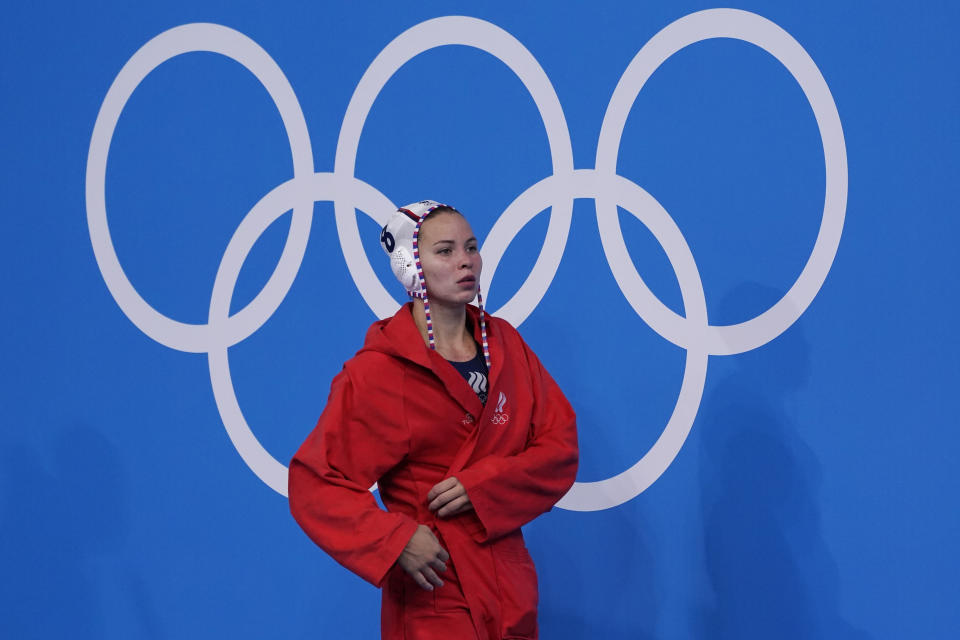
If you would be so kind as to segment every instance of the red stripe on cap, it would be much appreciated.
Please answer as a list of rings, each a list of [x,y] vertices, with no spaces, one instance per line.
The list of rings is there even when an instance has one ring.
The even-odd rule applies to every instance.
[[[416,223],[420,221],[420,217],[414,213],[407,209],[403,208],[399,208],[398,211],[403,213],[407,215],[412,221]]]

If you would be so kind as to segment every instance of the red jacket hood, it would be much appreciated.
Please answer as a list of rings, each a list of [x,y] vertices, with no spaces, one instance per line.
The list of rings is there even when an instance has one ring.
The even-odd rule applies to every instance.
[[[415,323],[412,311],[412,302],[408,302],[401,307],[393,317],[374,322],[368,329],[363,347],[359,350],[358,354],[368,351],[376,352],[404,359],[431,369],[430,351]],[[467,315],[472,325],[475,339],[480,343],[479,308],[473,305],[466,305]],[[490,330],[490,316],[486,315],[488,330]]]

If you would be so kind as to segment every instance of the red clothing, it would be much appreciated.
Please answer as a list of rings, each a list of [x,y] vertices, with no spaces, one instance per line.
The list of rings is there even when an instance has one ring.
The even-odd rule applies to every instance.
[[[512,326],[500,319],[487,317],[491,364],[486,407],[454,367],[425,345],[407,304],[392,318],[372,324],[364,346],[333,381],[328,403],[318,423],[290,464],[289,493],[291,513],[309,536],[342,565],[382,589],[381,629],[383,639],[472,638],[496,640],[537,638],[537,582],[534,568],[519,527],[547,510],[566,493],[576,477],[578,454],[574,412],[552,378]],[[439,574],[445,584],[431,592],[421,589],[396,562],[419,523],[429,525],[451,557],[447,571]],[[437,482],[456,475],[475,509],[443,520],[428,509],[426,495]],[[368,489],[376,481],[387,512],[379,508]],[[468,312],[479,341],[477,309],[468,305]],[[459,624],[466,627],[461,633],[452,631]]]

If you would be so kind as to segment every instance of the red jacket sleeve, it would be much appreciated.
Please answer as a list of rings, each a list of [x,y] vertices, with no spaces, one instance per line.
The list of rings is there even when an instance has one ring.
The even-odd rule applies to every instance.
[[[404,458],[408,452],[409,434],[402,417],[402,395],[391,389],[360,389],[348,366],[334,379],[327,405],[316,427],[297,452],[289,467],[289,502],[292,515],[312,540],[342,565],[373,584],[379,586],[417,528],[417,523],[409,516],[385,511],[379,507],[369,489],[380,477]]]
[[[464,487],[485,532],[474,536],[480,542],[490,541],[516,530],[539,515],[549,510],[569,489],[575,481],[578,463],[578,449],[575,413],[556,383],[533,352],[521,339],[524,353],[530,368],[534,403],[530,436],[526,448],[521,453],[510,456],[488,456],[475,462],[456,475]]]

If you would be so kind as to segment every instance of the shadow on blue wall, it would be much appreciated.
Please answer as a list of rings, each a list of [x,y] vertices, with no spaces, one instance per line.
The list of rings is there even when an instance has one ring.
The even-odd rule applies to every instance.
[[[791,400],[794,393],[804,387],[810,370],[809,349],[800,320],[776,340],[752,351],[734,356],[734,371],[718,383],[705,401],[699,423],[703,435],[700,453],[706,567],[714,598],[713,608],[704,613],[700,638],[861,639],[870,637],[843,621],[839,609],[839,570],[824,540],[820,525],[821,464],[803,438],[805,426],[792,420]],[[740,286],[725,299],[724,306],[749,302],[769,306],[782,296],[781,292],[753,283]],[[724,316],[730,317],[729,309],[722,309]]]
[[[529,526],[536,529],[536,535],[527,537],[536,558],[549,556],[551,561],[537,564],[541,599],[539,615],[541,638],[574,639],[594,638],[644,640],[654,640],[660,619],[661,588],[653,578],[658,574],[652,550],[656,545],[650,534],[651,528],[642,513],[640,503],[635,501],[619,508],[600,512],[562,512],[555,509],[549,526],[538,522]],[[551,528],[578,531],[573,544],[568,537],[557,543],[539,536],[549,537]],[[606,610],[608,615],[592,619],[584,615],[584,610]],[[598,558],[602,561],[585,563],[584,558]]]

